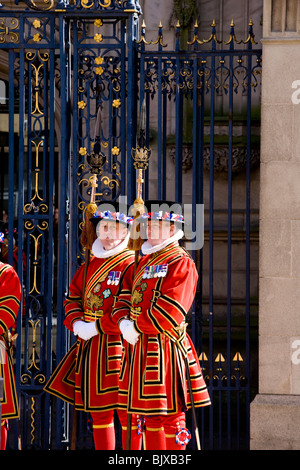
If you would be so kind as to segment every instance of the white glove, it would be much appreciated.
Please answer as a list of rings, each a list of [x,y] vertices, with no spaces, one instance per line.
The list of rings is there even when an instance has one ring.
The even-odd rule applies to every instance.
[[[73,331],[75,336],[77,336],[81,325],[84,324],[85,324],[85,322],[80,320],[76,321],[73,325]]]
[[[133,345],[135,345],[137,342],[139,338],[140,334],[135,330],[133,321],[128,320],[122,320],[119,325],[119,327],[124,339],[129,343]]]
[[[78,320],[80,321],[75,322],[73,328],[74,334],[84,340],[88,340],[94,336],[98,335],[99,334],[96,328],[96,323],[94,322],[86,322],[82,321]]]

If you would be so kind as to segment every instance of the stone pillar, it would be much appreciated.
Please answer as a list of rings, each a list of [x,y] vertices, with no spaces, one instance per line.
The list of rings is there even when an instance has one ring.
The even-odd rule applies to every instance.
[[[251,428],[250,439],[250,448],[265,450],[285,450],[300,449],[300,54],[300,2],[295,0],[264,0],[262,49],[263,48],[261,120],[260,241],[259,272],[260,280],[259,299],[259,392],[251,404],[250,417]]]

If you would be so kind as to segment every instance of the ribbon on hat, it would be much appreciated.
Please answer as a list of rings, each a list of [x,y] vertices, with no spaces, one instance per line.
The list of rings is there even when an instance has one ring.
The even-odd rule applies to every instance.
[[[108,210],[107,210],[103,212],[101,211],[96,211],[93,216],[93,218],[98,219],[96,218],[102,219],[113,220],[130,224],[132,223],[133,218],[126,215],[126,214],[118,212],[112,212]]]
[[[185,221],[183,215],[179,214],[171,213],[163,211],[158,211],[160,212],[150,212],[142,214],[141,218],[145,218],[155,220],[160,220],[177,222],[181,222]]]
[[[2,232],[0,232],[0,243],[4,243],[4,233]]]

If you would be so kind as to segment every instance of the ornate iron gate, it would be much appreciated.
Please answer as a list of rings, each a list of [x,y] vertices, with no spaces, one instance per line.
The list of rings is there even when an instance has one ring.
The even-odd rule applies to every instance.
[[[244,436],[244,447],[248,445],[250,389],[250,251],[252,236],[250,197],[251,169],[256,156],[252,132],[251,96],[259,83],[261,50],[252,50],[253,38],[252,23],[243,49],[235,50],[234,25],[226,49],[218,45],[213,22],[211,38],[199,44],[196,25],[194,38],[184,48],[180,42],[180,25],[176,31],[176,49],[165,51],[162,27],[153,41],[147,41],[144,24],[138,36],[139,1],[108,0],[36,3],[26,0],[26,6],[2,7],[0,23],[0,53],[5,66],[0,76],[7,88],[6,100],[0,105],[2,117],[6,116],[7,127],[2,134],[1,155],[4,171],[1,188],[2,209],[8,209],[8,262],[15,265],[24,290],[22,310],[18,318],[18,337],[16,343],[16,378],[20,402],[21,420],[11,426],[10,447],[17,448],[18,435],[21,431],[23,448],[64,448],[68,446],[72,412],[66,404],[45,394],[43,387],[51,372],[70,346],[72,339],[63,326],[63,301],[71,278],[82,261],[83,255],[79,240],[90,189],[87,159],[96,141],[100,142],[107,160],[98,179],[97,200],[113,200],[124,196],[131,204],[135,195],[135,174],[130,150],[135,146],[140,103],[145,100],[147,115],[147,144],[152,150],[150,169],[147,173],[145,197],[174,198],[189,205],[194,221],[197,205],[206,204],[205,194],[207,181],[208,199],[204,249],[193,252],[200,274],[199,288],[190,320],[192,336],[199,353],[214,405],[198,414],[204,448],[233,448],[239,446],[231,440]],[[228,104],[223,103],[228,122],[226,173],[228,177],[228,204],[226,212],[227,280],[227,303],[225,317],[221,315],[227,337],[218,351],[216,303],[213,290],[215,229],[214,185],[218,152],[215,135],[216,121],[216,101],[219,96],[228,97]],[[231,249],[235,234],[232,229],[232,179],[238,165],[244,166],[246,196],[243,211],[245,223],[240,233],[245,249],[245,295],[242,301],[242,353],[233,354],[231,289],[232,255]],[[245,103],[245,135],[238,146],[234,135],[234,95],[241,96]],[[91,445],[86,419],[80,419],[78,446]],[[185,174],[190,171],[190,199],[185,194]],[[203,288],[205,268],[208,272],[208,289]],[[97,112],[101,108],[102,126],[97,126]],[[241,151],[235,159],[236,147]],[[208,256],[207,268],[203,257]]]

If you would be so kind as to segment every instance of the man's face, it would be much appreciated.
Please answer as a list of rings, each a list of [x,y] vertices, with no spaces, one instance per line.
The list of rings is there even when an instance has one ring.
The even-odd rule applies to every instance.
[[[106,251],[113,248],[120,244],[125,238],[128,232],[127,227],[123,224],[118,222],[112,221],[108,221],[103,219],[98,223],[97,228],[97,235],[101,240],[103,246]]]
[[[168,221],[150,221],[152,220],[148,221],[148,226],[147,230],[148,242],[153,246],[158,245],[162,243],[169,238],[174,235],[175,230],[175,226],[170,224]]]

